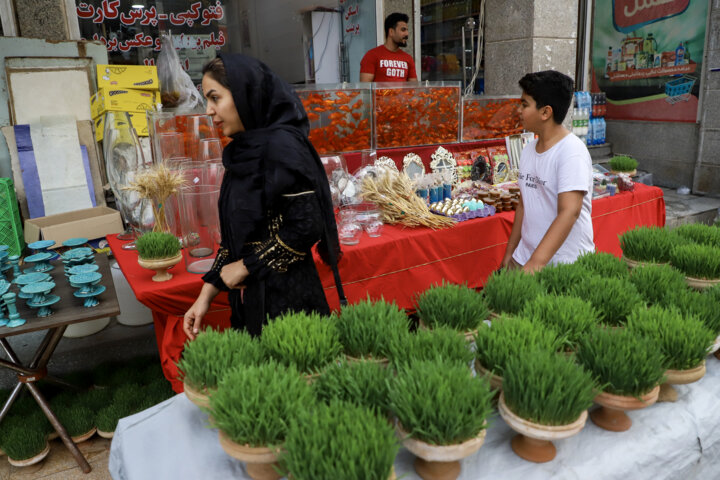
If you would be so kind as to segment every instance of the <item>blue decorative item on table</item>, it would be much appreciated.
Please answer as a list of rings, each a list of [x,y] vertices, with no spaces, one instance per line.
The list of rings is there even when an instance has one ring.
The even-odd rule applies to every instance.
[[[27,299],[33,298],[31,294],[24,294],[22,291],[22,287],[34,283],[50,281],[51,277],[49,273],[43,272],[30,272],[32,273],[22,274],[14,278],[12,283],[14,283],[20,286],[21,290],[17,297]]]
[[[65,266],[65,273],[68,274],[71,268],[79,265],[94,264],[95,261],[93,249],[88,247],[82,247],[78,248],[74,248],[63,253],[61,256],[62,261]]]
[[[452,185],[450,184],[443,184],[442,189],[443,187],[443,200],[447,199],[451,199],[452,195]]]
[[[36,264],[29,268],[24,270],[24,273],[41,272],[47,272],[51,271],[54,267],[50,264],[50,260],[55,254],[48,252],[42,252],[26,257],[24,262]]]
[[[27,245],[30,249],[34,251],[34,253],[38,253],[47,252],[50,247],[54,246],[56,242],[52,240],[38,240],[40,241],[33,242]]]
[[[40,317],[47,317],[53,313],[50,307],[59,301],[60,297],[50,293],[55,286],[54,281],[46,281],[28,284],[22,287],[21,292],[26,295],[32,295],[32,298],[28,300],[27,305],[31,308],[38,309],[37,316]]]
[[[426,188],[418,188],[415,193],[427,203],[429,200],[428,195],[428,189]]]
[[[92,272],[88,273],[83,273],[72,275],[69,278],[70,285],[75,288],[78,288],[78,291],[74,292],[74,296],[76,297],[85,299],[84,304],[85,308],[90,308],[99,304],[99,301],[96,297],[101,294],[106,290],[106,287],[102,285],[98,285],[102,278],[102,275],[98,272]]]
[[[71,277],[69,276],[81,274],[96,272],[100,267],[96,264],[80,264],[82,265],[77,265],[70,267],[66,269],[66,276]]]
[[[12,255],[8,257],[8,261],[12,268],[13,272],[13,277],[17,277],[18,276],[22,273],[19,266],[20,256],[18,255]]]
[[[5,278],[3,273],[8,270],[13,267],[9,262],[9,254],[6,248],[5,250],[0,250],[0,280],[6,279]]]
[[[88,239],[87,238],[79,237],[74,237],[76,238],[71,238],[62,242],[62,245],[66,247],[72,248],[79,247],[87,243]]]
[[[2,300],[3,300],[8,311],[8,321],[6,325],[7,327],[11,328],[20,326],[26,323],[26,321],[20,317],[15,304],[16,298],[16,293],[9,292],[2,295]]]
[[[0,279],[0,297],[2,297],[9,289],[11,285],[9,282]],[[0,303],[0,327],[5,326],[8,324],[9,319],[3,316],[3,306],[1,301]]]

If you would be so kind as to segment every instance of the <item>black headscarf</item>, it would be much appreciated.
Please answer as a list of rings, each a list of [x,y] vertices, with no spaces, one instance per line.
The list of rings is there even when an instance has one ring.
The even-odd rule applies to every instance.
[[[232,215],[233,225],[225,226],[232,231],[232,241],[227,246],[235,258],[241,258],[244,252],[234,250],[244,245],[248,234],[254,231],[283,192],[299,178],[313,187],[322,213],[324,228],[324,233],[318,245],[318,251],[322,259],[332,268],[341,303],[345,302],[337,267],[340,250],[330,191],[324,168],[316,151],[308,139],[309,124],[306,113],[300,100],[292,88],[275,74],[263,63],[251,57],[239,54],[217,53],[224,65],[230,90],[245,131],[232,135],[233,141],[223,150],[223,163],[226,169],[234,174],[234,182],[241,182],[240,188],[233,188],[233,195],[221,195],[220,201],[232,212],[238,212],[242,215]]]

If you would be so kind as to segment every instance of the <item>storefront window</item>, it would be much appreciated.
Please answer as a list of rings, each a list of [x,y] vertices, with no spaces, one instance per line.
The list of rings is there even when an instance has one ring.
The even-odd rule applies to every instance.
[[[471,40],[470,27],[472,27],[474,41],[477,42],[477,37],[480,8],[480,0],[421,0],[421,51],[422,57],[421,80],[458,81],[469,82],[473,74],[473,60],[477,50],[477,44],[471,49]],[[476,83],[474,91],[482,91],[482,75]],[[465,76],[463,76],[463,54],[465,54],[466,65]],[[465,52],[463,52],[463,27],[465,27]]]
[[[161,46],[161,33],[170,32],[182,65],[197,85],[201,80],[201,70],[204,63],[215,56],[217,49],[228,49],[229,43],[226,20],[227,15],[225,2],[218,0],[189,1],[185,0],[77,0],[76,9],[82,38],[88,40],[99,40],[106,45],[110,64],[154,65]]]

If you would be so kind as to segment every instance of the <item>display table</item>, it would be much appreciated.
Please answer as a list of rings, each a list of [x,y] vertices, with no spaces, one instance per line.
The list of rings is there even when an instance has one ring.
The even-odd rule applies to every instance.
[[[616,433],[602,430],[589,420],[583,430],[576,436],[555,442],[557,456],[552,462],[536,464],[525,461],[512,452],[510,442],[515,434],[496,413],[491,417],[485,443],[477,453],[462,461],[462,471],[459,478],[466,480],[503,479],[535,480],[592,479],[611,480],[716,479],[720,470],[720,386],[720,361],[708,356],[706,376],[695,384],[675,386],[680,396],[676,403],[659,403],[642,410],[628,412],[634,424],[628,432]],[[120,420],[112,442],[108,468],[114,480],[153,479],[249,479],[242,463],[226,455],[219,444],[217,430],[207,428],[208,416],[187,400],[184,394],[180,394],[143,412]],[[414,456],[403,448],[396,457],[395,470],[398,478],[419,479],[413,468]]]
[[[120,312],[107,257],[99,254],[96,259],[102,278],[101,284],[107,288],[97,297],[100,302],[97,306],[90,308],[83,307],[83,299],[73,297],[74,288],[70,286],[64,274],[63,265],[59,260],[52,262],[55,267],[50,273],[56,285],[52,293],[61,297],[60,301],[52,306],[54,313],[48,317],[38,318],[35,311],[26,306],[24,299],[17,299],[16,303],[20,317],[26,320],[25,324],[15,328],[0,327],[0,344],[9,360],[0,358],[0,366],[17,372],[18,383],[0,411],[0,422],[10,410],[11,406],[26,386],[47,417],[54,428],[85,474],[90,472],[91,468],[86,460],[52,411],[49,404],[36,386],[36,382],[43,380],[65,387],[78,388],[61,380],[48,375],[47,365],[68,325],[103,318],[117,316]],[[6,338],[36,331],[48,331],[30,362],[25,365],[16,355]],[[17,293],[17,286],[13,286],[12,292]]]
[[[368,297],[377,299],[381,296],[405,309],[413,309],[415,295],[444,280],[455,283],[465,283],[474,288],[482,287],[490,273],[500,265],[511,230],[515,212],[502,212],[493,216],[461,222],[451,228],[438,230],[385,226],[381,237],[371,238],[364,233],[359,244],[354,246],[343,246],[344,255],[339,265],[340,274],[348,300],[352,303]],[[110,247],[138,300],[152,310],[161,361],[166,376],[178,393],[183,390],[174,364],[180,357],[186,338],[182,330],[182,317],[194,301],[202,285],[200,275],[187,273],[182,262],[169,271],[175,276],[168,282],[156,283],[151,280],[153,273],[137,265],[137,252],[121,249],[121,243],[114,235],[108,237]],[[637,225],[665,225],[665,208],[662,189],[636,184],[635,192],[624,192],[594,201],[592,214],[596,249],[621,256],[618,235]],[[229,310],[226,294],[220,294],[213,303],[206,324],[224,328],[229,327]],[[331,308],[338,308],[338,300],[331,270],[316,257],[316,263]]]

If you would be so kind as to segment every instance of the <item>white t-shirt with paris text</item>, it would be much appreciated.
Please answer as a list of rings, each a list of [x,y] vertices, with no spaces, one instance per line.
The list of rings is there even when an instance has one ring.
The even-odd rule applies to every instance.
[[[536,148],[537,140],[533,140],[523,149],[520,160],[518,182],[521,192],[524,209],[520,242],[512,257],[522,266],[528,261],[557,215],[558,195],[563,192],[576,191],[585,191],[581,212],[565,241],[548,264],[573,263],[581,254],[594,251],[593,229],[591,217],[592,199],[592,165],[590,155],[584,143],[573,134],[569,134],[544,153],[537,153]]]

